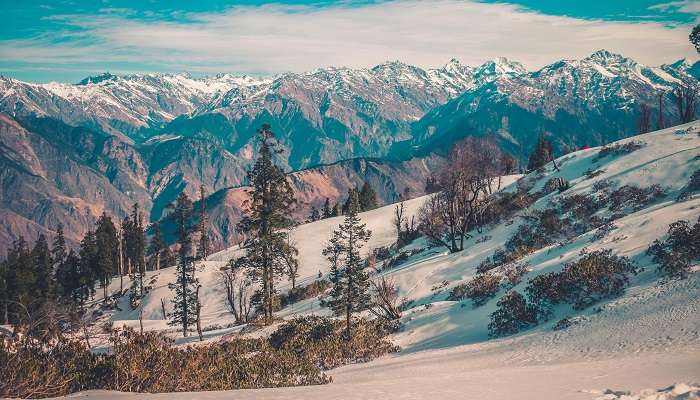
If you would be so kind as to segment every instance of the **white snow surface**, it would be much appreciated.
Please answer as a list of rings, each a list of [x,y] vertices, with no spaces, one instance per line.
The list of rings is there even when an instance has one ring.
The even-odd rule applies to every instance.
[[[347,366],[328,372],[335,381],[323,386],[220,392],[141,395],[106,392],[86,392],[75,396],[91,398],[208,399],[238,398],[243,399],[426,399],[666,399],[697,398],[697,387],[689,383],[700,381],[700,274],[697,269],[687,280],[661,280],[646,250],[652,241],[664,236],[670,223],[682,219],[694,221],[700,216],[700,195],[696,194],[681,203],[675,200],[695,170],[700,169],[700,121],[623,140],[643,142],[645,146],[631,153],[597,158],[599,147],[580,151],[558,158],[559,172],[549,165],[543,174],[533,173],[521,179],[535,180],[536,191],[551,177],[563,177],[571,183],[570,189],[542,197],[532,207],[543,208],[555,197],[591,192],[595,183],[608,179],[614,188],[625,184],[646,187],[659,183],[668,194],[645,208],[614,221],[616,229],[600,241],[590,231],[570,241],[539,250],[524,259],[530,262],[530,271],[516,289],[522,293],[528,279],[542,273],[560,270],[566,262],[578,259],[581,250],[613,249],[616,254],[628,256],[645,270],[632,279],[624,295],[577,312],[567,307],[557,308],[553,319],[521,334],[499,339],[488,339],[488,320],[504,290],[483,306],[474,309],[468,300],[457,302],[445,300],[450,289],[476,275],[476,266],[510,237],[522,219],[517,217],[473,235],[463,252],[451,254],[440,248],[429,249],[424,239],[419,239],[408,248],[426,249],[385,273],[397,282],[401,296],[415,302],[402,318],[403,328],[390,339],[402,347],[402,352],[367,363]],[[301,286],[328,271],[320,252],[331,231],[341,222],[342,216],[303,225],[294,230],[293,237],[299,249]],[[203,326],[224,325],[233,320],[225,308],[223,289],[218,280],[218,269],[241,251],[235,247],[213,255],[198,267],[197,275],[203,286]],[[166,283],[174,281],[174,267],[148,274],[154,288],[144,300],[145,328],[168,331],[160,309],[160,300],[172,297]],[[394,206],[386,206],[360,215],[374,234],[367,249],[390,245],[395,240],[391,222]],[[283,318],[312,313],[329,313],[321,309],[316,298],[292,305],[278,314]],[[115,324],[138,325],[137,311],[122,311],[110,316]],[[207,341],[224,340],[240,328],[225,328],[204,333]],[[577,323],[566,329],[553,332],[551,327],[565,315]],[[409,216],[415,214],[426,197],[405,202]],[[585,177],[587,169],[604,171],[594,178]],[[282,280],[280,290],[288,290],[289,284]],[[505,177],[504,185],[518,178]],[[129,310],[125,298],[121,309]],[[514,190],[514,183],[502,190]]]

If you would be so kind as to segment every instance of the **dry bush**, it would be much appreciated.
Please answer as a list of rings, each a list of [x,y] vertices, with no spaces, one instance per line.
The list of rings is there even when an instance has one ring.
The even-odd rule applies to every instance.
[[[292,352],[303,358],[310,359],[323,370],[354,362],[364,362],[388,353],[398,351],[398,348],[384,338],[386,334],[380,323],[363,319],[354,319],[353,324],[353,334],[349,339],[345,333],[345,325],[343,321],[322,317],[313,316],[296,318],[286,323],[270,336],[270,344],[275,349]]]
[[[491,320],[488,327],[491,336],[496,337],[514,334],[536,325],[538,321],[536,307],[527,303],[524,297],[515,290],[509,292],[500,299],[497,304],[498,309],[491,315]]]
[[[594,157],[593,162],[596,162],[605,157],[610,156],[617,156],[631,153],[646,146],[646,143],[640,141],[632,140],[634,141],[629,141],[622,144],[616,143],[602,147],[596,156]]]
[[[398,289],[393,279],[382,276],[380,278],[370,281],[372,292],[372,305],[369,309],[375,316],[387,322],[392,322],[400,319],[402,313],[399,306]]]
[[[624,185],[617,189],[611,192],[607,200],[610,202],[610,210],[615,211],[622,211],[629,208],[635,211],[642,209],[658,199],[666,195],[665,190],[659,185],[653,185],[647,188],[641,188],[630,185]]]
[[[282,308],[300,301],[316,297],[324,293],[327,289],[331,287],[331,283],[325,280],[316,280],[305,286],[298,286],[279,296],[279,301]]]
[[[601,300],[615,297],[621,295],[629,281],[629,276],[637,274],[640,270],[633,262],[626,257],[614,255],[610,249],[589,252],[582,252],[582,257],[575,262],[567,263],[561,272],[553,272],[537,276],[528,282],[527,292],[531,302],[538,306],[541,315],[547,315],[551,306],[561,303],[571,304],[575,309],[583,309]]]
[[[453,301],[460,301],[467,298],[471,299],[474,307],[478,307],[486,303],[490,299],[495,296],[498,291],[501,280],[500,276],[490,273],[483,273],[477,275],[469,282],[455,286],[449,295],[447,299]]]
[[[667,237],[664,241],[659,240],[655,240],[646,253],[652,255],[654,262],[658,264],[657,269],[659,273],[667,277],[674,278],[686,278],[690,273],[691,267],[694,261],[700,260],[700,217],[697,222],[692,226],[686,221],[677,221],[669,225]]]

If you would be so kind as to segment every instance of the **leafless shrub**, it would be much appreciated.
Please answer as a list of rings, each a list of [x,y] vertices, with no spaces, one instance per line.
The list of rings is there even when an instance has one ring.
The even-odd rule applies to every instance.
[[[377,279],[370,281],[372,292],[372,305],[369,309],[374,315],[386,321],[392,321],[400,319],[401,315],[401,310],[399,306],[398,289],[393,279],[382,276]]]

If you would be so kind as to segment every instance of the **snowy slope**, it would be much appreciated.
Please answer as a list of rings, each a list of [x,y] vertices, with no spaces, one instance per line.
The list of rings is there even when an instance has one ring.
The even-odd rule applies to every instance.
[[[661,280],[645,251],[653,240],[664,236],[669,223],[680,219],[695,220],[700,216],[700,193],[680,203],[676,199],[694,171],[700,169],[700,121],[639,136],[620,142],[637,141],[646,144],[632,153],[598,158],[599,148],[578,151],[558,159],[559,172],[549,166],[543,174],[533,173],[522,179],[532,179],[536,191],[551,177],[564,177],[572,186],[563,193],[555,192],[539,199],[532,207],[543,208],[553,199],[576,193],[591,193],[596,182],[611,181],[612,187],[662,185],[668,194],[654,202],[615,221],[616,229],[602,239],[593,239],[593,231],[527,255],[531,270],[516,288],[521,292],[527,280],[541,273],[560,270],[566,262],[577,259],[581,249],[612,249],[617,254],[626,255],[646,269],[632,279],[624,295],[581,311],[559,306],[551,321],[512,337],[487,339],[488,318],[504,290],[482,307],[474,309],[469,301],[457,302],[444,300],[450,288],[475,276],[475,267],[508,239],[518,226],[520,217],[495,226],[472,238],[464,251],[450,255],[441,249],[427,249],[387,272],[398,284],[401,294],[415,303],[402,317],[404,328],[391,338],[404,349],[401,353],[365,364],[347,366],[331,372],[335,383],[318,387],[246,391],[234,394],[239,398],[273,399],[290,398],[326,399],[405,398],[493,399],[512,398],[535,399],[590,399],[603,396],[606,389],[638,392],[647,388],[662,389],[676,382],[693,382],[700,379],[700,269],[685,280]],[[310,281],[319,271],[326,272],[319,250],[340,217],[304,225],[293,232],[300,250],[302,281]],[[200,267],[199,278],[205,282],[205,325],[230,320],[221,303],[221,290],[215,287],[215,270],[238,252],[235,248],[214,255]],[[393,208],[388,206],[361,215],[375,234],[369,247],[388,245],[394,240],[390,224]],[[151,328],[161,328],[159,298],[170,296],[163,285],[173,279],[171,268],[159,272],[156,288],[146,300],[146,317]],[[281,311],[280,316],[320,312],[317,300],[308,300]],[[565,330],[553,331],[551,326],[566,314],[579,322]],[[114,315],[117,324],[135,318],[134,312]],[[196,394],[196,398],[227,398],[231,393]],[[424,197],[406,203],[411,213],[417,211]],[[87,393],[94,398],[122,398],[114,393]],[[230,332],[231,328],[207,333],[210,340]],[[588,170],[604,171],[592,179],[585,175]],[[411,245],[412,249],[426,247],[422,238]],[[185,393],[174,397],[191,398]]]

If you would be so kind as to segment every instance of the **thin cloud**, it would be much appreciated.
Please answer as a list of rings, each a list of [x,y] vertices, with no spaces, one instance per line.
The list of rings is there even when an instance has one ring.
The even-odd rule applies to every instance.
[[[187,21],[142,21],[131,18],[127,9],[98,15],[77,15],[54,17],[69,26],[64,40],[56,36],[0,41],[0,57],[5,65],[14,63],[67,65],[86,62],[120,73],[119,68],[110,68],[114,63],[133,64],[132,69],[143,69],[146,65],[156,71],[186,70],[204,72],[278,73],[289,71],[299,72],[327,66],[367,67],[389,60],[399,60],[424,67],[436,66],[454,57],[472,66],[498,56],[506,56],[534,69],[558,59],[583,57],[600,48],[622,53],[646,64],[655,65],[686,57],[697,57],[687,38],[689,26],[672,27],[652,22],[633,23],[589,20],[539,14],[513,5],[444,0],[436,2],[412,1],[394,1],[355,6],[344,5],[323,7],[276,5],[233,7],[222,13],[195,13],[187,15]]]

